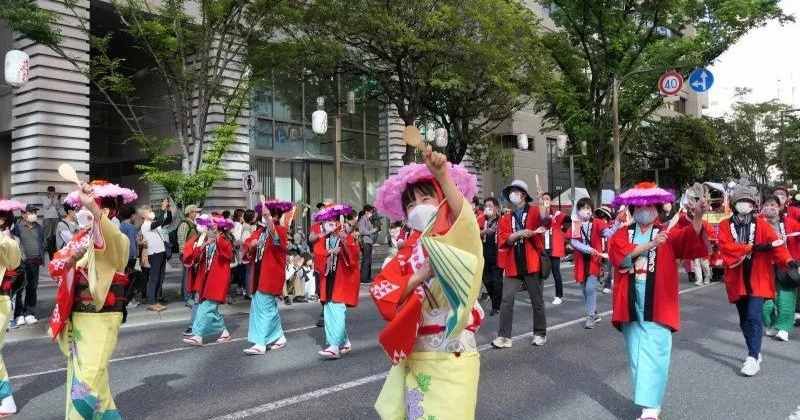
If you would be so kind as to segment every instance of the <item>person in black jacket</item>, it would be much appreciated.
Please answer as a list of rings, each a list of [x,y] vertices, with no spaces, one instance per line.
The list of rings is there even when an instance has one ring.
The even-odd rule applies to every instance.
[[[500,208],[499,203],[494,197],[489,197],[484,200],[484,204],[483,217],[479,219],[485,264],[484,265],[483,282],[491,301],[491,310],[489,315],[493,316],[499,313],[502,297],[502,271],[497,264],[497,259],[498,249],[496,239],[497,226],[500,219]]]

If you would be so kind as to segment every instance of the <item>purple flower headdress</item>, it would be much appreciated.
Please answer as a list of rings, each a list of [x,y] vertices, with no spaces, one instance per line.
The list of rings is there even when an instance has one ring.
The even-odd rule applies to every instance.
[[[351,206],[347,204],[337,204],[326,208],[317,213],[314,217],[314,222],[338,221],[340,216],[348,215],[353,213],[353,210]]]
[[[103,181],[92,181],[92,193],[95,198],[112,197],[121,197],[124,204],[127,204],[137,200],[138,196],[134,190],[122,187],[117,184],[110,183]],[[75,208],[81,208],[81,203],[79,197],[79,191],[75,190],[68,194],[64,201],[64,202]]]
[[[229,230],[233,228],[233,222],[229,220],[219,216],[215,216],[201,215],[196,218],[195,223],[200,226],[203,226],[207,228],[212,228],[216,226],[217,229],[221,231],[225,231]]]
[[[398,173],[388,178],[377,190],[374,206],[379,212],[394,221],[404,220],[406,215],[402,205],[402,195],[408,186],[423,180],[434,180],[433,175],[425,164],[412,163],[401,168]],[[461,165],[450,164],[449,171],[451,177],[468,202],[472,200],[478,191],[476,176],[470,173]]]
[[[25,206],[23,203],[16,200],[4,199],[0,199],[0,211],[7,211],[12,212],[16,210],[21,211],[25,210]]]
[[[255,211],[258,215],[262,215],[265,207],[270,211],[277,211],[281,213],[285,213],[289,211],[294,207],[293,203],[287,201],[277,200],[270,200],[263,203],[258,203],[255,207]]]
[[[633,188],[621,194],[614,199],[613,205],[616,207],[623,205],[630,206],[646,206],[670,203],[675,202],[675,197],[673,193],[657,187],[656,184],[649,182],[643,182],[638,184]]]

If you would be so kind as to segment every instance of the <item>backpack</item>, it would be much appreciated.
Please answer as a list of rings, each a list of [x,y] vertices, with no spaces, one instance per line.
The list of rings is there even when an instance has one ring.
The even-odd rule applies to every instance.
[[[178,236],[178,231],[180,227],[184,224],[190,224],[186,219],[182,219],[176,226],[174,229],[170,230],[168,235],[170,244],[171,251],[176,254],[182,252],[183,244],[179,243]],[[196,228],[190,225],[189,229],[187,231],[186,239],[190,238],[195,231],[196,233]]]

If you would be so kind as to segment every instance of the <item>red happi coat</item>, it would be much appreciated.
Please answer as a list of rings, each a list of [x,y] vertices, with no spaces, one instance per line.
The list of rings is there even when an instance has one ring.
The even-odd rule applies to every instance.
[[[233,258],[233,247],[231,243],[224,235],[220,234],[216,242],[216,249],[212,258],[210,266],[206,266],[206,246],[194,246],[198,236],[194,236],[186,242],[182,255],[183,262],[187,269],[187,288],[190,293],[198,293],[200,302],[208,300],[221,304],[225,304],[230,284],[230,264]]]
[[[551,256],[561,258],[566,256],[566,236],[563,230],[563,226],[567,218],[566,214],[559,211],[556,211],[552,217],[550,227],[548,231],[550,238]]]
[[[752,243],[739,244],[731,230],[732,226],[731,217],[722,221],[719,228],[719,244],[725,270],[724,276],[729,302],[733,303],[745,296],[753,296],[772,300],[775,296],[774,271],[773,267],[775,263],[784,268],[792,258],[787,248],[782,246],[761,252],[751,250],[754,245],[768,244],[780,238],[777,233],[763,217],[754,217],[755,225]],[[746,264],[750,266],[749,273],[745,273]],[[742,259],[751,254],[749,261]]]
[[[288,245],[287,238],[287,229],[279,225],[274,225],[275,232],[278,236],[279,244],[275,245],[272,237],[267,237],[261,259],[256,259],[258,241],[265,227],[260,225],[244,242],[244,246],[246,258],[252,268],[250,271],[251,279],[249,283],[252,294],[256,291],[275,296],[282,296],[285,282],[285,275]]]
[[[498,241],[498,266],[504,270],[504,276],[508,278],[512,278],[522,275],[538,273],[540,270],[540,256],[543,251],[544,247],[543,235],[534,235],[530,238],[524,239],[524,247],[527,266],[527,273],[521,273],[517,266],[514,244],[508,244],[507,240],[511,235],[515,231],[513,227],[513,214],[509,213],[502,216],[498,224],[497,243]],[[529,205],[525,222],[525,229],[535,230],[542,225],[540,218],[539,208],[534,205]]]
[[[335,274],[333,279],[329,279],[325,272],[325,262],[320,273],[319,293],[320,299],[323,303],[330,301],[337,303],[342,303],[350,307],[355,307],[358,305],[360,284],[360,250],[353,234],[351,232],[341,243],[341,251],[338,256]],[[326,238],[324,237],[316,242],[322,244],[324,248],[326,245]],[[328,296],[329,281],[333,280],[332,291]],[[325,252],[327,255],[327,247]]]
[[[800,232],[800,213],[792,212],[788,212],[784,215],[783,215],[781,220],[783,224],[784,230],[783,235]],[[794,236],[786,238],[786,245],[790,254],[794,260],[800,260],[800,236]]]
[[[667,232],[668,240],[656,249],[654,273],[648,274],[645,296],[653,298],[645,300],[644,311],[644,321],[657,322],[674,332],[680,329],[679,280],[677,259],[691,259],[705,257],[708,253],[705,238],[705,231],[701,230],[700,234],[696,233],[692,226],[676,227]],[[609,240],[609,258],[614,270],[614,281],[612,313],[612,324],[620,330],[624,324],[635,320],[632,315],[635,314],[635,282],[633,270],[622,266],[626,258],[636,247],[632,242],[634,224],[626,228],[620,228]],[[656,226],[660,230],[667,226]]]
[[[315,271],[320,275],[324,273],[326,264],[327,252],[321,223],[313,223],[310,227],[310,233],[315,235],[319,238],[312,244],[312,257]]]
[[[575,249],[573,258],[574,266],[574,275],[576,282],[580,284],[584,283],[589,276],[599,277],[602,270],[602,259],[601,257],[583,253]],[[606,222],[597,218],[593,218],[591,222],[591,228],[588,239],[583,237],[581,223],[577,233],[578,237],[572,238],[588,245],[599,252],[603,252],[603,231],[607,226]]]

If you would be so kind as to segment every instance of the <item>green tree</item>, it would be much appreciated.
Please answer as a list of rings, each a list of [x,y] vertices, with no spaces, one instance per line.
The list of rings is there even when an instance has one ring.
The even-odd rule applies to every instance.
[[[255,63],[261,68],[313,69],[315,73],[330,74],[339,70],[355,77],[362,76],[373,83],[368,93],[386,106],[394,106],[406,126],[431,121],[448,129],[450,140],[446,150],[451,161],[460,162],[468,151],[517,110],[529,103],[527,94],[538,79],[543,77],[535,16],[517,1],[471,0],[420,0],[396,1],[358,0],[319,0],[297,7],[286,7],[285,36],[280,39],[265,37],[255,44],[251,52]],[[410,160],[413,156],[410,148],[405,160]],[[495,156],[487,153],[475,153],[481,156]]]
[[[713,2],[696,0],[658,0],[636,1],[604,0],[593,1],[573,0],[542,0],[541,4],[551,11],[550,16],[558,29],[544,35],[544,44],[560,75],[539,85],[537,100],[548,121],[565,132],[570,138],[570,148],[574,150],[581,141],[586,141],[592,153],[590,157],[577,159],[576,165],[590,190],[598,191],[603,181],[612,177],[613,159],[611,97],[614,78],[622,79],[619,97],[619,118],[621,129],[621,150],[627,150],[638,129],[663,103],[656,90],[658,75],[665,69],[675,67],[685,73],[695,66],[710,63],[748,31],[772,19],[792,19],[782,13],[777,0],[722,0]]]
[[[705,118],[686,117],[664,118],[643,126],[632,135],[629,147],[623,157],[623,178],[628,179],[654,179],[654,170],[660,170],[659,183],[663,186],[679,190],[695,182],[714,181],[724,181],[739,176],[730,165],[730,154],[717,135],[716,127]]]
[[[789,112],[790,107],[775,100],[758,103],[748,103],[743,101],[743,96],[749,91],[740,89],[738,101],[733,104],[731,112],[713,122],[722,143],[729,154],[730,165],[736,175],[748,178],[752,182],[762,186],[770,184],[776,174],[774,169],[783,169],[791,180],[798,174],[795,159],[799,156],[795,154],[800,126],[795,115]]]
[[[37,8],[24,5],[25,1],[9,1],[14,8],[5,10],[0,14],[13,29],[49,47],[87,76],[94,90],[113,108],[131,139],[137,140],[150,155],[150,162],[140,166],[146,179],[163,185],[177,202],[202,202],[213,184],[223,176],[221,158],[236,135],[232,131],[249,89],[249,71],[247,63],[241,64],[249,41],[255,33],[270,32],[275,25],[274,14],[263,8],[254,13],[250,2],[236,0],[204,1],[164,0],[156,6],[146,0],[118,0],[111,3],[121,30],[102,33],[92,32],[88,14],[73,0],[65,0],[64,5],[88,38],[91,50],[89,64],[81,62],[61,48],[59,35],[52,15]],[[167,111],[171,114],[172,134],[168,136],[154,136],[144,127],[141,103],[133,78],[140,69],[155,74],[164,83]],[[111,51],[114,41],[130,44],[141,53],[136,62],[129,62]],[[231,82],[230,71],[240,71],[243,76]]]

